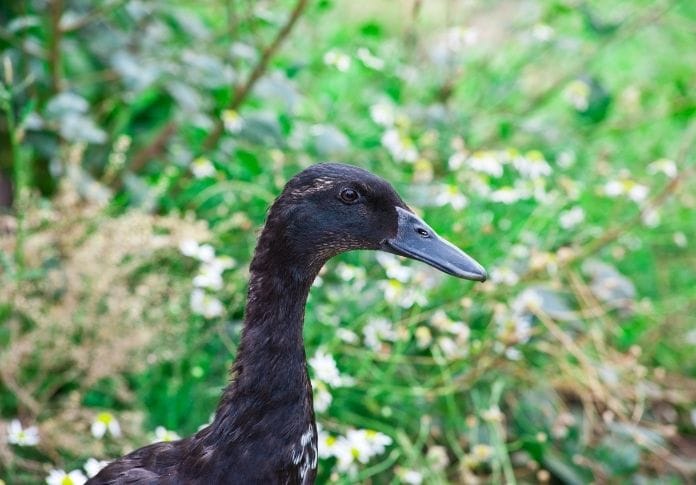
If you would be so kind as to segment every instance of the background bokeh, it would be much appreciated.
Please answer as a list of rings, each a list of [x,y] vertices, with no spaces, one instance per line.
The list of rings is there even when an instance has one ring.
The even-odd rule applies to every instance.
[[[696,183],[696,3],[690,1],[498,0],[374,0],[367,2],[328,0],[25,0],[0,5],[0,483],[81,483],[105,461],[149,442],[190,434],[209,421],[237,350],[244,307],[248,264],[267,208],[289,177],[310,164],[336,159],[380,173],[438,231],[482,262],[492,277],[483,285],[444,276],[418,263],[369,252],[342,255],[329,263],[310,294],[304,337],[321,431],[320,483],[687,483],[696,479]]]

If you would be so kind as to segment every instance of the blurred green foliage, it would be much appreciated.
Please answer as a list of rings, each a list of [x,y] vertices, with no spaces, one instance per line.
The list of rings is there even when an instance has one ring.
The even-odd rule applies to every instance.
[[[30,258],[42,231],[65,231],[79,223],[87,227],[76,248],[111,220],[145,212],[186,221],[205,221],[211,233],[195,237],[236,262],[205,302],[222,301],[223,315],[171,302],[188,299],[199,264],[172,249],[154,248],[127,278],[131,289],[156,274],[172,282],[161,314],[142,326],[169,324],[171,333],[143,346],[139,359],[153,359],[82,388],[39,357],[14,373],[0,373],[0,423],[19,417],[25,425],[38,424],[42,440],[36,448],[0,441],[0,477],[8,483],[41,483],[50,468],[75,469],[93,454],[105,460],[147,442],[156,425],[189,435],[210,418],[235,353],[245,301],[246,268],[267,208],[289,177],[310,164],[334,159],[364,167],[388,179],[436,229],[490,269],[492,281],[475,286],[435,274],[419,265],[366,253],[346,254],[329,263],[309,298],[305,330],[307,355],[328,354],[353,384],[335,387],[315,382],[315,392],[329,392],[331,401],[317,419],[334,439],[352,428],[377,430],[393,440],[382,455],[344,468],[333,456],[319,462],[321,482],[361,483],[588,482],[682,483],[694,479],[696,456],[696,310],[694,156],[696,152],[695,3],[679,0],[610,2],[572,0],[464,2],[450,0],[345,2],[327,0],[299,1],[28,0],[0,5],[0,197],[8,206],[0,225],[0,279],[27,299],[53,270],[71,265],[60,251],[50,261]],[[74,409],[73,420],[88,441],[91,417],[107,409],[125,424],[124,438],[108,437],[105,447],[60,440],[56,409]],[[17,357],[24,332],[42,328],[41,318],[22,313],[12,300],[0,302],[0,363]],[[37,409],[12,383],[41,382]],[[78,310],[89,322],[107,324],[110,310]],[[66,192],[80,201],[65,207]],[[151,238],[163,232],[151,221]],[[62,306],[60,290],[49,304]],[[78,333],[74,345],[90,348]],[[46,221],[36,214],[55,208]]]

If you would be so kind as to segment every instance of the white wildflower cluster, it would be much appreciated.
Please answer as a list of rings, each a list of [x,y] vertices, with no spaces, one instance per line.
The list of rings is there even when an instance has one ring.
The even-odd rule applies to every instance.
[[[222,289],[223,285],[223,272],[236,266],[235,259],[225,256],[216,256],[213,246],[206,244],[200,244],[193,240],[185,240],[180,243],[179,250],[186,256],[194,258],[202,263],[198,273],[193,280],[194,289],[191,294],[190,301],[191,308],[194,312],[203,316],[208,319],[218,317],[223,314],[223,306],[220,300],[210,293]]]
[[[386,130],[381,139],[381,143],[395,160],[404,162],[413,163],[417,160],[419,155],[414,141],[406,134],[405,134],[403,129],[394,127]]]
[[[483,464],[487,463],[492,459],[494,450],[490,445],[484,444],[476,444],[471,447],[470,452],[465,455],[464,462],[468,469],[473,469]]]
[[[154,433],[154,439],[151,443],[164,442],[170,442],[175,441],[181,439],[181,438],[175,431],[169,430],[162,426],[156,426]]]
[[[435,340],[436,345],[440,348],[442,352],[447,359],[455,359],[467,357],[469,349],[469,339],[471,332],[468,325],[461,321],[452,320],[444,311],[438,310],[431,318],[430,322],[434,328],[438,330],[440,335]]]
[[[215,175],[216,171],[214,166],[210,160],[204,157],[198,157],[191,162],[190,167],[191,171],[195,178],[199,179],[212,177]]]
[[[647,186],[640,184],[624,175],[617,179],[608,181],[603,188],[604,195],[613,198],[622,196],[626,196],[633,201],[637,203],[643,202],[647,197],[649,193],[649,190]]]
[[[468,203],[468,198],[454,185],[443,185],[434,197],[435,204],[439,206],[449,205],[456,210],[462,210]]]
[[[401,483],[412,485],[422,485],[424,478],[423,473],[413,469],[407,468],[398,467],[396,470],[396,474],[399,478]]]
[[[384,69],[385,64],[384,60],[372,54],[372,53],[368,48],[364,47],[357,48],[356,56],[362,63],[366,67],[373,70],[380,71]]]
[[[385,101],[381,101],[370,106],[370,117],[375,123],[385,127],[390,127],[394,125],[397,115],[395,106],[391,102]]]
[[[649,164],[647,168],[647,173],[653,175],[661,173],[670,178],[675,178],[678,173],[677,165],[672,159],[661,158]]]
[[[531,32],[533,38],[539,42],[543,42],[542,43],[550,41],[553,37],[555,33],[554,29],[547,24],[539,23],[534,25]]]
[[[121,430],[119,422],[111,412],[101,412],[96,417],[91,426],[91,433],[95,438],[100,439],[104,437],[108,432],[112,437],[117,438],[121,436]]]
[[[459,55],[478,43],[479,37],[479,33],[476,29],[463,26],[454,26],[440,35],[433,41],[428,50],[429,57],[437,64],[444,64],[452,61],[455,56]]]
[[[490,281],[495,284],[499,284],[509,286],[515,286],[519,282],[520,278],[517,272],[514,271],[510,266],[504,265],[500,265],[492,268],[490,272]]]
[[[237,111],[229,109],[222,111],[221,118],[226,131],[233,134],[239,133],[243,129],[244,125],[244,120]]]
[[[337,50],[332,49],[324,54],[323,59],[324,64],[335,68],[341,72],[346,72],[351,67],[352,61],[348,55]]]
[[[338,369],[334,357],[322,350],[318,350],[308,361],[309,366],[313,373],[312,385],[314,393],[314,406],[317,412],[323,412],[327,410],[331,403],[333,398],[329,389],[345,386],[349,386],[353,384],[353,379],[349,376],[341,375]]]
[[[456,171],[463,168],[467,168],[494,178],[503,177],[505,165],[511,165],[522,178],[535,179],[549,176],[552,172],[551,167],[539,150],[532,150],[522,153],[515,149],[497,150],[482,150],[469,153],[461,143],[453,143],[456,151],[451,155],[448,162],[449,168]]]
[[[568,103],[572,105],[576,110],[582,112],[587,111],[589,104],[589,100],[591,92],[591,87],[587,82],[578,79],[569,83],[564,90],[564,97]]]
[[[470,153],[466,148],[462,140],[457,138],[453,141],[452,145],[455,151],[450,157],[448,162],[449,168],[453,171],[467,170],[467,181],[478,196],[489,199],[494,202],[508,205],[534,197],[540,202],[548,202],[548,194],[546,190],[546,178],[552,174],[552,168],[539,150],[531,150],[523,153],[515,149],[497,150],[481,150]],[[501,179],[507,172],[515,181],[510,185],[491,187],[492,180]],[[466,199],[454,199],[450,199],[463,206]]]
[[[94,458],[89,458],[85,463],[83,467],[86,474],[80,469],[78,469],[67,472],[61,469],[53,469],[49,471],[49,474],[46,478],[46,485],[82,485],[86,483],[88,479],[97,475],[109,462],[98,460]]]
[[[571,229],[577,226],[585,220],[585,214],[584,210],[580,207],[574,207],[566,211],[561,212],[559,219],[559,224],[561,228],[566,229]]]
[[[320,458],[325,459],[332,457],[336,458],[336,468],[339,473],[351,475],[357,473],[358,464],[366,464],[375,456],[382,454],[393,441],[390,437],[377,431],[361,429],[348,429],[344,435],[332,435],[322,429],[318,423],[318,453]]]
[[[351,291],[360,292],[367,283],[367,274],[365,268],[344,263],[339,263],[336,268],[335,272],[343,282],[350,283],[352,284]]]
[[[504,353],[506,357],[512,360],[519,360],[521,357],[521,352],[514,346],[526,343],[531,339],[532,331],[533,312],[537,309],[541,307],[542,301],[538,293],[533,289],[527,289],[520,293],[510,305],[499,305],[495,307],[493,320],[496,324],[497,341],[495,347],[496,351]]]
[[[384,292],[385,300],[390,304],[397,305],[403,308],[409,308],[415,305],[424,306],[427,302],[427,298],[424,290],[433,285],[422,270],[416,271],[410,266],[403,265],[397,257],[387,253],[377,253],[377,259],[381,266],[384,268],[389,279],[379,283]]]
[[[385,342],[396,342],[399,336],[394,324],[390,321],[384,318],[372,318],[363,328],[364,343],[370,348],[375,351],[379,351],[383,349]]]
[[[390,101],[379,101],[370,107],[370,117],[377,124],[385,128],[381,138],[381,144],[387,150],[394,160],[402,162],[415,163],[419,158],[419,153],[415,143],[408,133],[409,120],[403,115],[397,113],[395,106]]]

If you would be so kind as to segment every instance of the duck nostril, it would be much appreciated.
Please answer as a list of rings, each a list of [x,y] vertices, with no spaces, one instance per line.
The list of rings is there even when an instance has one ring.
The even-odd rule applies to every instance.
[[[416,228],[416,232],[421,236],[425,238],[430,237],[430,235],[428,231],[422,228]]]

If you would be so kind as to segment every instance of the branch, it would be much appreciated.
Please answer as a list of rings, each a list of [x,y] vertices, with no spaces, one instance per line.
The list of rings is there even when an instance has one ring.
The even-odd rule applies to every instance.
[[[153,139],[151,143],[140,150],[134,155],[128,169],[133,172],[138,172],[153,158],[163,152],[170,138],[176,133],[178,126],[175,121],[169,121],[159,132]],[[119,189],[123,184],[122,177],[115,177],[110,185],[115,189]]]
[[[62,32],[60,24],[63,8],[62,0],[51,0],[50,5],[51,38],[49,44],[49,66],[51,74],[51,82],[53,93],[59,93],[62,89],[61,54],[60,46],[62,38]]]
[[[275,38],[264,50],[256,65],[249,75],[245,82],[236,88],[232,99],[226,108],[230,110],[237,110],[249,94],[257,82],[265,72],[272,57],[290,33],[298,20],[308,5],[308,0],[298,0],[295,6],[283,27],[279,30]],[[222,119],[218,117],[211,132],[205,140],[203,144],[204,150],[210,150],[217,144],[223,132],[224,126]]]

